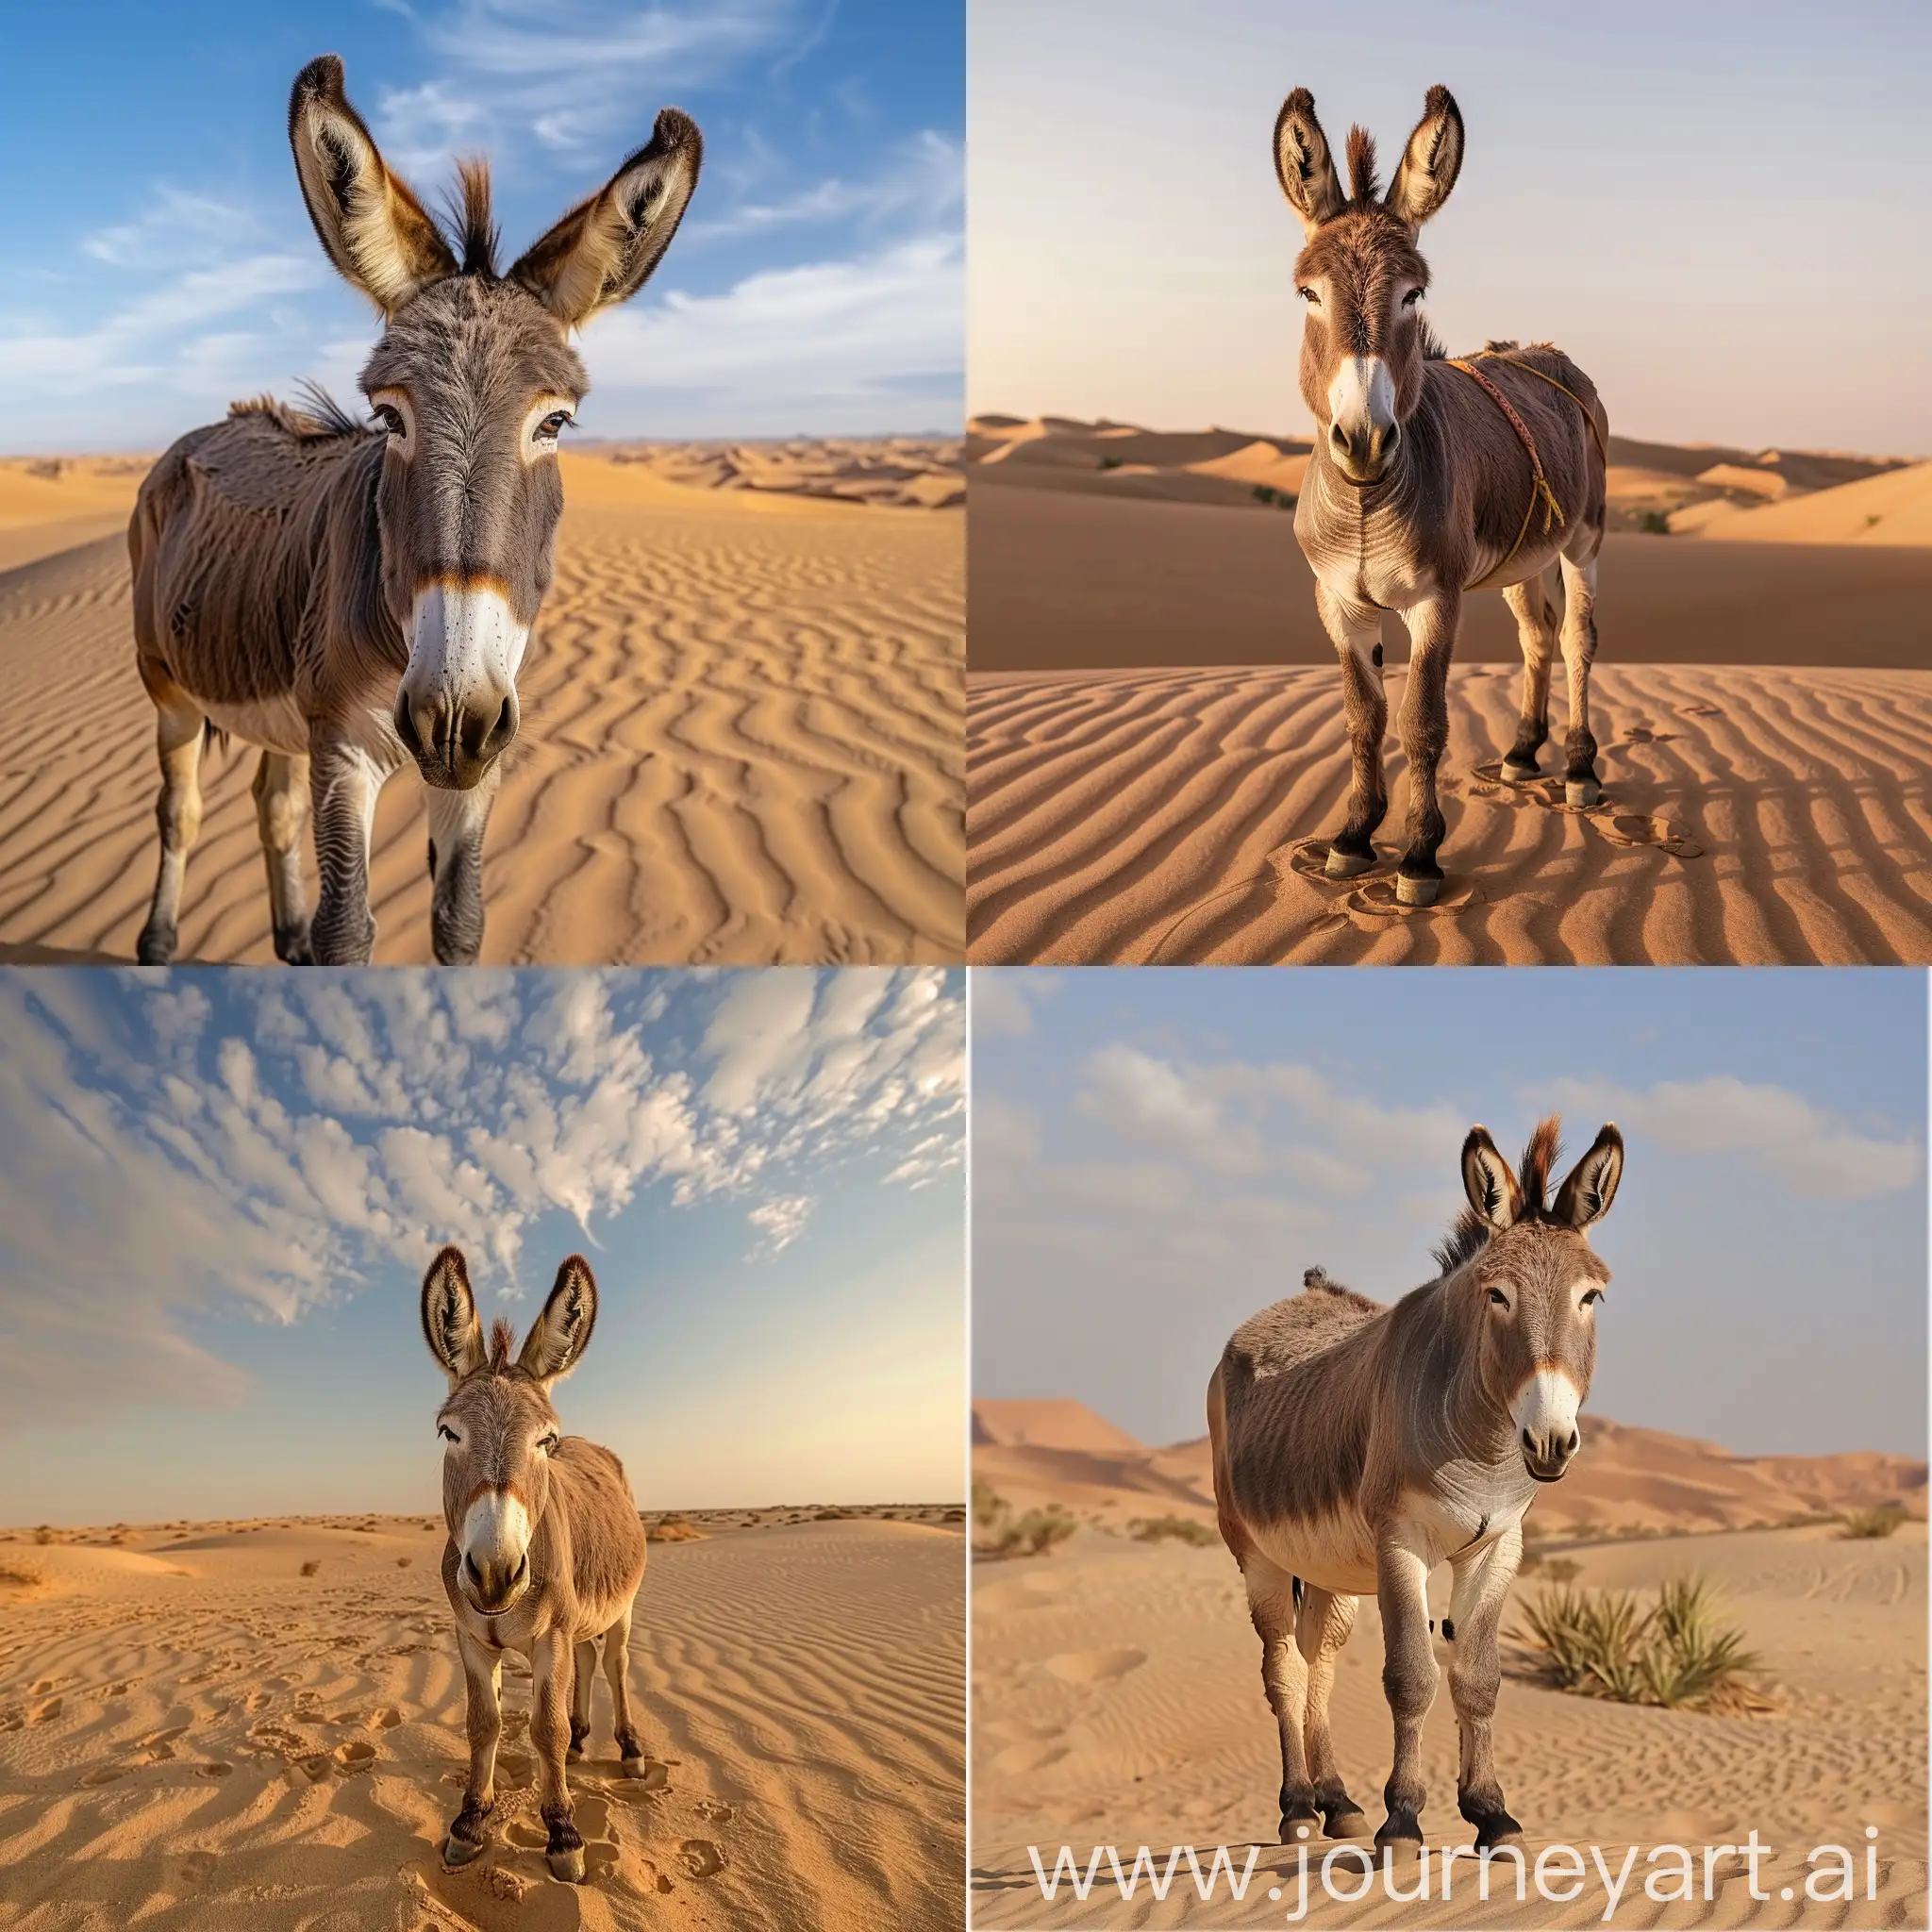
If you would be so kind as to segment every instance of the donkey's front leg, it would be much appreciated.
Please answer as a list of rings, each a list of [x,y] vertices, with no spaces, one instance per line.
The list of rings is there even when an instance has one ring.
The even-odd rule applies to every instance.
[[[1520,1524],[1472,1554],[1452,1559],[1454,1582],[1450,1613],[1444,1629],[1455,1647],[1448,1677],[1459,1732],[1458,1806],[1463,1818],[1476,1827],[1477,1848],[1517,1842],[1522,1829],[1506,1807],[1493,1762],[1492,1722],[1500,1681],[1498,1632],[1508,1588],[1519,1567],[1522,1550]]]
[[[482,847],[487,823],[502,779],[498,761],[471,791],[429,788],[426,806],[430,831],[429,860],[433,885],[431,918],[433,950],[439,964],[475,964],[485,932],[481,877]]]
[[[1448,732],[1447,681],[1459,621],[1459,592],[1444,592],[1404,612],[1410,639],[1410,663],[1399,721],[1399,734],[1409,770],[1407,846],[1396,880],[1396,897],[1403,905],[1432,905],[1439,895],[1443,876],[1436,857],[1446,827],[1438,799],[1438,768],[1446,746]]]
[[[541,1814],[548,1834],[546,1858],[554,1877],[578,1883],[585,1875],[584,1841],[575,1826],[573,1807],[567,1788],[565,1761],[569,1737],[569,1709],[574,1685],[575,1645],[568,1635],[553,1630],[538,1640],[532,1657],[534,1687],[530,1737],[538,1763]]]
[[[1602,795],[1594,764],[1598,747],[1591,728],[1589,696],[1590,677],[1597,644],[1594,608],[1597,580],[1597,550],[1592,546],[1584,561],[1575,562],[1567,554],[1560,559],[1566,604],[1561,631],[1561,644],[1569,688],[1570,718],[1565,785],[1567,805],[1584,809],[1596,804]],[[1591,544],[1602,541],[1599,531]]]
[[[160,846],[158,870],[150,913],[137,942],[137,959],[142,965],[165,965],[173,961],[178,943],[177,921],[188,857],[197,839],[202,817],[199,765],[207,720],[198,706],[171,685],[157,692],[156,682],[148,683],[158,709],[157,746],[163,782],[157,811]]]
[[[1422,1842],[1420,1817],[1426,1797],[1421,1773],[1421,1738],[1424,1722],[1434,1698],[1438,1678],[1426,1604],[1427,1565],[1421,1553],[1401,1541],[1398,1534],[1384,1541],[1378,1552],[1378,1601],[1384,1627],[1385,1658],[1382,1683],[1393,1717],[1394,1747],[1391,1775],[1385,1788],[1386,1820],[1375,1836],[1376,1846]]]
[[[486,1847],[486,1822],[494,1807],[493,1775],[496,1752],[501,1729],[500,1690],[501,1650],[490,1649],[459,1628],[458,1635],[459,1651],[464,1669],[467,1697],[466,1728],[470,1751],[470,1767],[462,1806],[447,1835],[442,1856],[446,1865],[458,1866],[475,1860]]]
[[[328,965],[368,964],[373,952],[375,928],[368,899],[369,853],[377,797],[388,773],[362,745],[349,738],[318,731],[311,740],[310,780],[320,886],[318,907],[309,931],[314,963]]]
[[[1317,580],[1316,594],[1319,614],[1337,650],[1342,673],[1344,715],[1351,744],[1352,778],[1348,814],[1343,829],[1330,843],[1324,868],[1328,877],[1347,878],[1367,871],[1374,862],[1373,836],[1388,811],[1382,747],[1388,721],[1380,641],[1380,612],[1374,608],[1347,603]]]

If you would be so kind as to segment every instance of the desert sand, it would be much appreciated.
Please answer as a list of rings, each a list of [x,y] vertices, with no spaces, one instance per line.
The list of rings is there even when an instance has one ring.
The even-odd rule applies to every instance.
[[[437,1571],[445,1531],[433,1517],[183,1523],[147,1531],[13,1532],[0,1545],[0,1926],[115,1932],[121,1927],[498,1932],[498,1928],[958,1926],[962,1909],[964,1821],[963,1554],[958,1509],[696,1512],[652,1547],[632,1641],[632,1692],[652,1765],[641,1780],[622,1775],[601,1686],[586,1757],[569,1772],[591,1872],[580,1889],[549,1878],[527,1746],[528,1669],[508,1660],[495,1842],[475,1865],[445,1872],[439,1851],[465,1776],[464,1685]]]
[[[970,442],[969,957],[979,963],[1272,962],[1921,963],[1932,958],[1932,701],[1924,609],[1932,593],[1932,465],[1890,458],[1612,441],[1612,494],[1622,520],[1605,543],[1592,707],[1606,800],[1587,815],[1563,808],[1559,785],[1515,791],[1492,780],[1517,722],[1520,653],[1500,594],[1470,599],[1451,682],[1443,897],[1421,914],[1395,908],[1390,875],[1400,854],[1403,760],[1392,732],[1385,746],[1394,808],[1380,836],[1385,863],[1363,882],[1331,885],[1321,876],[1322,840],[1342,823],[1349,771],[1340,686],[1289,515],[1307,445],[1237,430],[1158,434],[1121,425],[979,418]],[[1392,618],[1384,626],[1391,718],[1399,714],[1407,639]],[[1568,680],[1557,667],[1545,772],[1558,775]],[[1705,514],[1695,537],[1642,534],[1640,518]]]
[[[943,443],[625,450],[567,456],[558,570],[520,685],[524,720],[486,843],[487,963],[717,963],[950,960],[960,953],[963,518],[943,508]],[[125,458],[0,466],[0,653],[16,694],[0,731],[0,959],[129,959],[150,891],[155,859],[152,711],[134,674],[124,527],[142,466]],[[270,961],[267,895],[249,789],[256,755],[237,744],[204,757],[207,818],[190,867],[181,927],[182,960]],[[406,770],[384,790],[371,871],[378,963],[429,962],[426,832],[420,781]]]
[[[1926,1911],[1924,1465],[1891,1457],[1735,1458],[1718,1447],[1587,1418],[1579,1463],[1532,1511],[1586,1586],[1644,1591],[1674,1575],[1703,1573],[1763,1660],[1774,1709],[1751,1718],[1597,1703],[1534,1685],[1512,1645],[1496,1725],[1500,1778],[1531,1845],[1600,1845],[1614,1873],[1631,1844],[1641,1847],[1616,1924],[1923,1925]],[[1083,1525],[1055,1555],[974,1565],[974,1924],[987,1926],[1281,1924],[1295,1903],[1292,1854],[1274,1845],[1279,1758],[1238,1573],[1220,1542],[1141,1541],[1113,1525],[1165,1516],[1210,1525],[1205,1441],[1149,1452],[1077,1404],[975,1403],[975,1476],[1019,1506],[1059,1501]],[[1061,1842],[1077,1848],[1083,1871],[1095,1844],[1119,1844],[1124,1867],[1146,1842],[1163,1866],[1174,1844],[1196,1845],[1205,1870],[1213,1846],[1263,1847],[1246,1903],[1203,1903],[1185,1868],[1163,1904],[1145,1886],[1124,1904],[1105,1864],[1089,1900],[1042,1901],[1027,1848],[1040,1845],[1049,1872]],[[1332,1709],[1343,1779],[1373,1818],[1389,1763],[1376,1607],[1370,1599],[1340,1665]],[[1374,1897],[1345,1909],[1313,1891],[1308,1924],[1442,1925],[1602,1924],[1606,1897],[1595,1878],[1574,1904],[1475,1898],[1463,1862],[1450,1906],[1416,1907]],[[1771,1903],[1751,1900],[1740,1861],[1720,1860],[1715,1901],[1665,1905],[1643,1896],[1644,1856],[1654,1845],[1734,1843],[1754,1826],[1777,1854],[1760,1868]],[[1851,1844],[1860,1863],[1867,1824],[1880,1829],[1877,1900],[1847,1907],[1778,1900],[1813,1844]],[[1425,1729],[1426,1826],[1437,1845],[1469,1840],[1456,1811],[1454,1708],[1441,1690]],[[1888,1540],[1845,1541],[1829,1523],[1745,1527],[1886,1501],[1905,1503],[1909,1520]],[[1533,1571],[1515,1585],[1515,1602],[1537,1588]]]

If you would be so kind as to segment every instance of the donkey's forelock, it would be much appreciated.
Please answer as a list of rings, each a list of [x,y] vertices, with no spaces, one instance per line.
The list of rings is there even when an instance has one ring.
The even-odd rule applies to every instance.
[[[461,274],[498,278],[496,253],[501,234],[493,219],[491,171],[487,158],[470,158],[458,162],[458,188],[445,213],[448,238],[459,261]]]
[[[1524,1218],[1541,1217],[1548,1212],[1547,1197],[1550,1174],[1560,1153],[1560,1118],[1553,1115],[1541,1121],[1533,1131],[1520,1162],[1518,1177],[1524,1199]]]
[[[511,1365],[511,1356],[514,1345],[514,1332],[509,1321],[499,1316],[492,1323],[488,1370],[492,1374],[507,1374]]]
[[[1359,125],[1351,125],[1346,142],[1346,155],[1351,189],[1350,208],[1359,211],[1366,211],[1380,207],[1381,187],[1377,177],[1377,158],[1374,138],[1371,132]]]

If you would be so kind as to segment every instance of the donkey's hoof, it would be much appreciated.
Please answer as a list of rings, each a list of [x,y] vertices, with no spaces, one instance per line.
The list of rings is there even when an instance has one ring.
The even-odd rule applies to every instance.
[[[1327,877],[1340,879],[1355,877],[1372,869],[1376,860],[1373,849],[1365,852],[1356,852],[1345,850],[1338,844],[1330,843],[1323,870]]]
[[[1371,1827],[1365,1814],[1357,1807],[1348,1806],[1332,1809],[1326,1816],[1326,1836],[1332,1840],[1347,1840],[1371,1837]]]
[[[306,965],[314,963],[309,926],[306,920],[296,924],[274,927],[273,943],[276,958],[287,965]]]
[[[1504,781],[1511,785],[1522,786],[1535,783],[1541,776],[1540,769],[1534,762],[1523,763],[1506,758],[1499,770]]]
[[[176,953],[178,941],[177,929],[172,923],[164,925],[151,924],[143,929],[137,941],[137,962],[144,966],[165,966],[172,962]]]
[[[483,1840],[474,1842],[458,1837],[452,1832],[446,1839],[442,1854],[444,1865],[452,1867],[464,1866],[480,1857],[488,1846]]]
[[[1398,873],[1395,882],[1395,892],[1398,903],[1408,906],[1423,907],[1433,905],[1441,893],[1442,883],[1441,875],[1411,875],[1406,873]]]
[[[547,1864],[554,1877],[566,1883],[581,1883],[585,1877],[586,1864],[584,1847],[580,1845],[547,1852]]]
[[[1601,785],[1592,776],[1582,779],[1565,778],[1565,802],[1570,808],[1590,809],[1600,801],[1602,794]]]
[[[1508,1847],[1522,1848],[1523,1830],[1519,1823],[1505,1810],[1486,1815],[1475,1821],[1477,1826],[1474,1845],[1477,1850]]]

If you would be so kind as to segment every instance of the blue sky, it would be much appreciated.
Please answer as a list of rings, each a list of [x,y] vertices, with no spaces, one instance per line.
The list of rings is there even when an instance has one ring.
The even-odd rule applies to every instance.
[[[1470,1124],[1485,1123],[1512,1158],[1542,1111],[1561,1111],[1573,1158],[1611,1118],[1629,1148],[1620,1196],[1591,1240],[1612,1273],[1590,1409],[1621,1422],[1717,1441],[1737,1453],[1926,1452],[1926,976],[1905,970],[1134,970],[974,972],[972,985],[974,1393],[1011,1397],[1075,1396],[1150,1444],[1200,1437],[1206,1384],[1228,1333],[1253,1310],[1297,1290],[1309,1265],[1383,1301],[1430,1279],[1429,1251],[1460,1208],[1459,1147]]]
[[[1355,120],[1377,135],[1386,182],[1434,82],[1450,87],[1467,124],[1465,164],[1449,203],[1422,234],[1434,276],[1427,309],[1453,353],[1495,337],[1558,341],[1597,382],[1617,432],[1657,439],[1932,455],[1932,387],[1920,379],[1932,258],[1923,243],[1932,158],[1924,131],[1924,77],[1932,66],[1932,8],[1904,1],[1630,0],[1597,8],[1489,0],[1480,8],[1391,0],[1373,15],[1265,0],[1218,0],[1208,8],[1151,0],[974,0],[970,66],[971,406],[977,410],[1102,414],[1165,426],[1307,431],[1295,375],[1303,318],[1291,277],[1303,236],[1275,182],[1269,144],[1277,109],[1294,86],[1308,87],[1337,157]]]
[[[440,1491],[433,1417],[446,1388],[419,1331],[420,1277],[443,1241],[464,1246],[484,1320],[502,1311],[525,1333],[569,1251],[588,1255],[602,1294],[596,1336],[557,1398],[567,1427],[616,1449],[644,1507],[950,1499],[961,1492],[964,1421],[963,990],[958,974],[874,970],[649,974],[375,971],[298,974],[37,970],[0,975],[0,1346],[8,1360],[7,1520],[132,1523],[197,1514],[433,1508]]]
[[[9,451],[158,448],[242,395],[315,377],[347,399],[376,328],[374,311],[327,264],[303,210],[284,132],[289,87],[307,59],[333,50],[388,161],[434,207],[447,194],[455,157],[481,151],[492,158],[508,260],[646,140],[660,105],[685,107],[707,142],[702,183],[671,252],[641,296],[591,322],[580,343],[596,388],[580,419],[587,436],[704,436],[911,430],[957,426],[962,403],[962,0],[364,0],[264,8],[240,0],[92,0],[84,7],[10,8],[0,81],[0,358],[1,444]]]

